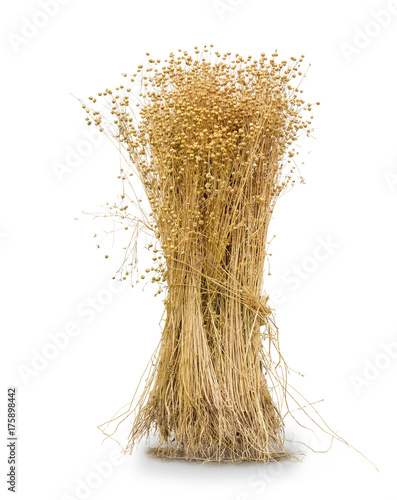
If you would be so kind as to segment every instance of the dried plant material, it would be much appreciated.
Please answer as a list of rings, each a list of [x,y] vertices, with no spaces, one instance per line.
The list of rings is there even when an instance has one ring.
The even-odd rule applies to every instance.
[[[153,431],[159,440],[151,452],[162,457],[224,461],[266,461],[292,456],[285,446],[283,411],[289,413],[287,397],[291,392],[287,383],[287,368],[279,349],[278,332],[264,287],[264,272],[268,251],[268,228],[277,199],[300,179],[296,173],[294,144],[301,134],[310,135],[311,105],[305,103],[298,88],[303,76],[300,68],[303,58],[279,61],[276,53],[269,58],[262,54],[259,58],[214,54],[206,46],[203,51],[171,53],[165,62],[151,59],[115,90],[108,89],[83,106],[88,114],[87,121],[108,135],[121,150],[126,162],[119,173],[124,187],[119,203],[108,207],[109,215],[133,232],[122,270],[128,276],[135,265],[136,239],[141,232],[153,235],[153,267],[145,269],[153,282],[160,284],[159,293],[165,292],[165,322],[158,349],[150,363],[145,386],[135,407],[131,404],[124,413],[110,422],[120,422],[136,414],[126,451],[130,451],[141,438]],[[150,214],[135,195],[134,173],[143,186],[150,206]],[[140,81],[141,88],[136,102],[130,87]]]

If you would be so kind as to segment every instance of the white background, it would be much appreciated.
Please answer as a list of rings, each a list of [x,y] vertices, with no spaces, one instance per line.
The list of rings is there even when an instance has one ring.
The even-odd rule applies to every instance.
[[[396,294],[396,212],[397,206],[396,97],[397,8],[383,0],[286,1],[235,0],[79,1],[64,1],[50,18],[43,17],[43,4],[34,0],[1,3],[2,164],[0,193],[1,339],[1,491],[6,492],[6,387],[18,385],[19,435],[19,499],[133,499],[138,498],[244,500],[303,497],[308,500],[320,498],[396,499],[396,357],[383,349],[397,345]],[[380,472],[347,446],[336,442],[328,454],[309,453],[302,463],[285,463],[277,468],[261,464],[227,465],[161,461],[147,457],[145,443],[121,461],[115,442],[102,443],[97,427],[130,400],[148,360],[159,339],[162,305],[149,286],[144,292],[126,287],[121,293],[105,293],[120,256],[109,243],[97,251],[93,234],[101,230],[101,222],[86,218],[76,221],[83,211],[94,211],[118,194],[118,155],[104,140],[72,167],[67,152],[80,150],[85,139],[84,113],[72,94],[83,98],[121,82],[121,72],[133,72],[147,51],[160,59],[172,51],[212,43],[217,50],[256,55],[277,49],[282,58],[304,54],[311,67],[304,87],[307,100],[322,102],[315,112],[316,139],[304,144],[302,173],[307,182],[280,200],[270,232],[278,234],[272,245],[271,275],[266,281],[269,294],[279,289],[274,298],[283,352],[290,366],[306,375],[296,382],[310,401],[325,400],[316,406],[329,425],[376,464]],[[47,360],[51,334],[63,333],[70,323],[76,323],[79,332]],[[310,442],[318,451],[328,448],[329,438],[318,431]],[[119,461],[109,473],[98,475],[95,464],[114,462],[114,455]],[[287,429],[299,440],[307,435],[291,424]],[[109,302],[96,312],[91,305],[90,298]],[[328,239],[333,247],[319,253],[318,244]],[[71,170],[60,177],[55,171],[59,163]]]

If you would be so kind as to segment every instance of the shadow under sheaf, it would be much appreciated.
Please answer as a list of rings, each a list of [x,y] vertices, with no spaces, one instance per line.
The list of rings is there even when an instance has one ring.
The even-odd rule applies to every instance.
[[[299,459],[283,459],[267,462],[241,461],[210,461],[190,460],[174,458],[164,458],[151,454],[150,442],[156,440],[154,435],[148,438],[145,442],[141,442],[136,452],[140,455],[136,465],[139,472],[156,474],[156,477],[162,476],[168,478],[172,481],[176,478],[187,482],[196,479],[200,481],[213,478],[216,482],[233,479],[235,481],[247,478],[247,474],[274,468],[275,463],[286,473],[294,467]],[[294,441],[288,441],[290,450],[295,457],[304,454],[299,446]]]
[[[155,494],[156,485],[161,485],[161,491],[173,491],[173,498],[177,500],[186,498],[186,492],[189,491],[189,498],[193,500],[204,498],[211,500],[256,500],[263,499],[265,495],[270,493],[272,489],[283,483],[290,481],[299,473],[298,465],[303,466],[305,462],[297,464],[290,460],[283,460],[264,463],[258,462],[204,462],[160,458],[150,455],[147,443],[141,442],[136,451],[136,459],[134,463],[134,474],[148,486],[152,481],[153,494]]]

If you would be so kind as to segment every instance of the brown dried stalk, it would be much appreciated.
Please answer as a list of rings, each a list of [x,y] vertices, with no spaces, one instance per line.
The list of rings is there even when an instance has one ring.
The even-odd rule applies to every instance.
[[[263,287],[264,266],[267,255],[267,231],[276,201],[295,181],[294,144],[301,134],[311,135],[310,120],[301,115],[312,108],[301,99],[295,78],[302,80],[301,58],[278,62],[276,53],[269,58],[262,54],[259,58],[214,54],[206,46],[201,53],[197,48],[193,57],[186,52],[172,53],[164,63],[150,59],[145,69],[141,66],[128,82],[140,81],[141,89],[136,106],[140,111],[136,117],[132,104],[131,89],[121,84],[114,93],[110,89],[98,94],[101,105],[91,96],[92,105],[83,104],[89,125],[94,124],[125,150],[126,167],[119,172],[124,187],[120,203],[111,207],[109,213],[128,228],[136,228],[153,234],[157,242],[153,245],[155,266],[146,270],[166,291],[165,308],[166,318],[160,344],[142,394],[135,408],[131,405],[116,421],[122,422],[135,411],[136,415],[126,451],[130,451],[143,436],[154,430],[159,441],[152,451],[159,456],[222,461],[251,460],[264,462],[292,454],[284,447],[284,428],[282,409],[288,392],[286,367],[279,350],[278,335]],[[150,202],[151,214],[146,213],[135,199],[131,177],[136,173]],[[138,206],[136,216],[126,204]]]

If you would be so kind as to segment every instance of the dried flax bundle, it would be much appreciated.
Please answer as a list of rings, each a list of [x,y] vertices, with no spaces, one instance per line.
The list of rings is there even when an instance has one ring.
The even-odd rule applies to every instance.
[[[135,408],[131,406],[118,418],[120,422],[135,412],[135,418],[126,451],[130,451],[142,437],[154,430],[158,441],[152,452],[163,457],[225,461],[249,460],[266,462],[291,454],[284,446],[284,428],[282,410],[287,395],[286,368],[278,346],[278,332],[262,286],[268,243],[267,233],[276,200],[295,182],[294,143],[301,134],[310,135],[310,117],[305,120],[301,114],[312,109],[301,99],[298,87],[303,75],[300,69],[303,58],[278,61],[276,52],[269,59],[262,53],[260,58],[214,54],[206,47],[193,55],[180,51],[162,62],[151,59],[113,93],[109,88],[83,106],[89,115],[86,120],[108,135],[124,153],[126,162],[120,173],[124,189],[119,202],[109,208],[109,214],[134,233],[126,253],[126,265],[139,232],[152,233],[155,243],[148,246],[154,251],[154,267],[145,270],[165,293],[165,321],[160,343],[142,393]],[[145,212],[134,197],[133,174],[137,176],[145,191],[151,208]],[[129,81],[142,84],[134,106]]]

